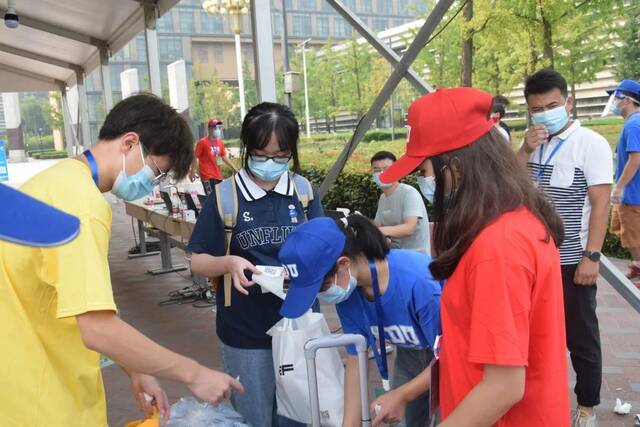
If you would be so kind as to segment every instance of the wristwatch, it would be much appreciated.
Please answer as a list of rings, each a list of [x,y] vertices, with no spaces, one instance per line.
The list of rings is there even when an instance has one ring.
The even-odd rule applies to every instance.
[[[590,251],[586,250],[582,252],[582,255],[587,258],[594,262],[599,262],[601,255],[601,253],[596,251]]]

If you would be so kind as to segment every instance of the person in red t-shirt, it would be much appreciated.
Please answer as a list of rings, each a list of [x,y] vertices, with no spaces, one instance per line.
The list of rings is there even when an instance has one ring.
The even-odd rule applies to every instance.
[[[223,173],[219,164],[219,160],[223,161],[233,170],[237,172],[237,169],[230,159],[221,137],[222,120],[213,119],[208,122],[208,135],[202,138],[197,142],[195,150],[195,155],[199,163],[200,175],[206,194],[210,193],[213,187],[224,179]]]
[[[395,182],[418,168],[429,158],[433,164],[436,180],[434,246],[436,257],[429,267],[434,278],[447,281],[442,292],[442,335],[439,365],[439,393],[442,427],[481,426],[517,427],[529,426],[568,427],[570,418],[562,282],[558,247],[564,236],[562,222],[552,206],[533,185],[511,149],[504,142],[489,115],[492,103],[491,95],[472,88],[439,89],[414,102],[408,112],[409,137],[406,154],[379,177],[382,182]]]

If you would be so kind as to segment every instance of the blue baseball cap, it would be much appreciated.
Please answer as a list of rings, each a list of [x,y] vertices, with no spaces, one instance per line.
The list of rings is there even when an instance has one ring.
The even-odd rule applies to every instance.
[[[278,257],[281,264],[287,269],[291,282],[279,314],[287,318],[298,318],[308,311],[313,304],[327,274],[333,269],[345,246],[346,239],[344,234],[333,219],[326,217],[313,219],[299,226],[289,235],[279,251]]]
[[[640,103],[640,82],[633,80],[626,79],[620,82],[618,86],[614,89],[609,90],[605,91],[610,95],[614,93],[619,93],[622,95],[628,96],[634,99]]]
[[[73,240],[79,233],[80,223],[79,219],[29,196],[6,185],[0,184],[0,200],[2,200],[2,208],[0,208],[0,239],[14,243],[30,246],[45,247],[57,246]]]

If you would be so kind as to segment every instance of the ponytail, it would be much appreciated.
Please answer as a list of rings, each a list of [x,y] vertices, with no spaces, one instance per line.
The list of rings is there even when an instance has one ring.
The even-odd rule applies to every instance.
[[[362,256],[369,260],[384,260],[390,249],[385,237],[374,223],[360,214],[356,214],[337,220],[338,226],[346,237],[346,242],[342,255],[352,259]]]

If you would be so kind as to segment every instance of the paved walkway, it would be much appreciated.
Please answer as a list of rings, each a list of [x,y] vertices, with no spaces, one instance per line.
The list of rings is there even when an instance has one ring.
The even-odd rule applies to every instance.
[[[119,203],[113,203],[114,217],[109,258],[114,292],[122,317],[147,335],[170,348],[181,352],[208,366],[218,369],[222,367],[218,343],[214,330],[214,314],[210,308],[195,308],[190,305],[157,306],[159,302],[165,299],[168,292],[189,285],[187,272],[175,273],[154,277],[147,274],[146,269],[158,266],[160,260],[158,256],[129,260],[126,255],[127,251],[134,243],[131,220],[124,213],[124,206]],[[612,413],[615,398],[619,397],[633,404],[632,414],[640,413],[640,317],[608,284],[600,282],[598,298],[604,357],[604,377],[602,387],[602,403],[598,410],[601,427],[633,426],[632,416],[620,417]],[[103,369],[108,405],[108,414],[111,427],[118,427],[140,416],[132,400],[126,375],[115,365]],[[187,387],[168,382],[164,384],[172,401],[189,394]],[[370,363],[370,382],[376,382],[375,364]],[[184,260],[184,253],[174,248],[174,261]],[[328,313],[331,328],[337,325],[334,311]]]

